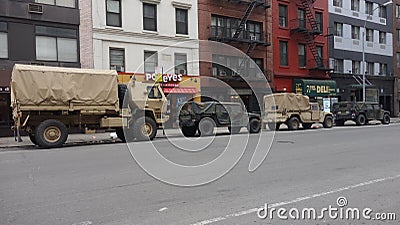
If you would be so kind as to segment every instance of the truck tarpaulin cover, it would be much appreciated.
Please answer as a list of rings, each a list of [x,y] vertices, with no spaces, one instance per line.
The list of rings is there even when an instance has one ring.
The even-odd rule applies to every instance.
[[[114,71],[109,71],[66,68],[37,66],[25,65],[15,65],[12,73],[11,82],[12,102],[17,101],[21,107],[43,107],[47,106],[65,108],[73,105],[75,110],[79,108],[84,109],[83,106],[98,107],[102,109],[114,110],[118,109],[118,98],[117,73]]]
[[[303,111],[308,110],[310,109],[309,102],[309,98],[310,97],[299,94],[289,93],[275,93],[277,94],[273,94],[264,96],[264,102],[265,110],[268,112],[278,111],[280,112],[284,110],[289,111]]]

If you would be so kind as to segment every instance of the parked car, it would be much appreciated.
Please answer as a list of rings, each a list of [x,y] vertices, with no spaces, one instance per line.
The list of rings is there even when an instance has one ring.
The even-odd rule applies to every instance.
[[[335,122],[337,126],[343,126],[346,120],[350,120],[355,121],[357,125],[361,126],[366,124],[372,120],[378,120],[382,122],[382,124],[390,124],[390,112],[382,109],[378,103],[370,102],[341,102],[333,104],[333,111]]]
[[[295,130],[299,129],[301,122],[303,128],[307,129],[311,128],[313,123],[322,123],[325,128],[331,128],[333,125],[333,116],[331,113],[325,112],[321,109],[319,103],[309,101],[309,97],[304,95],[291,93],[277,93],[264,96],[264,107],[265,111],[264,113],[263,122],[267,125],[270,130],[279,130],[280,124],[286,124],[290,130]]]
[[[246,127],[250,133],[258,133],[261,129],[261,120],[260,115],[252,113],[247,113],[244,108],[240,103],[226,102],[206,102],[200,103],[191,101],[184,104],[181,109],[179,115],[179,125],[184,136],[191,137],[195,136],[198,131],[201,136],[209,136],[213,134],[215,127],[227,127],[230,133],[233,134],[239,133],[242,127]]]

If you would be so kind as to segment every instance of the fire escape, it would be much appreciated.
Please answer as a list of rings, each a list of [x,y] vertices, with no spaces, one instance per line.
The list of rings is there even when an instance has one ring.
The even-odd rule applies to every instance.
[[[241,61],[239,68],[239,74],[243,70],[245,66],[248,61],[248,59],[252,57],[253,53],[257,46],[270,46],[271,44],[267,34],[261,31],[258,35],[252,35],[250,31],[247,28],[249,18],[255,9],[259,7],[265,9],[270,8],[270,4],[265,0],[226,0],[230,3],[234,3],[240,5],[247,5],[247,8],[243,16],[237,20],[237,27],[225,28],[218,26],[212,27],[210,36],[209,40],[222,42],[232,44],[247,44],[248,46],[245,53],[249,57]]]
[[[291,35],[297,32],[303,35],[306,42],[313,56],[315,63],[315,67],[310,69],[315,70],[330,71],[329,66],[327,62],[326,63],[320,54],[319,56],[317,49],[315,41],[316,37],[322,34],[322,30],[319,27],[314,15],[313,4],[316,0],[300,0],[300,3],[303,8],[305,12],[306,21],[298,20],[298,24],[297,24],[291,28]],[[307,20],[311,29],[307,28],[307,24]]]

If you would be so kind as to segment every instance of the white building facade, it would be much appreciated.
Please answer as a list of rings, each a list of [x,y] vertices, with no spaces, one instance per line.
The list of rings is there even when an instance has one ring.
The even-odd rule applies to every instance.
[[[199,55],[198,32],[198,19],[197,0],[106,0],[100,1],[96,0],[92,0],[93,36],[93,63],[95,69],[114,69],[120,72],[140,74],[152,74],[158,71],[162,68],[164,73],[194,76],[199,76],[199,70],[198,61]]]

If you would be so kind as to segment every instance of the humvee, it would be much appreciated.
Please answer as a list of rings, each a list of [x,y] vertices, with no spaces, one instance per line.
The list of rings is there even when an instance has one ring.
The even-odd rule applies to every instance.
[[[333,104],[333,111],[335,122],[337,126],[343,126],[346,120],[350,120],[355,121],[357,125],[361,126],[366,124],[372,120],[378,120],[382,122],[382,124],[390,124],[390,112],[382,109],[378,103],[370,102],[341,102]]]
[[[226,102],[206,102],[200,103],[191,101],[184,104],[181,109],[179,115],[179,126],[184,136],[189,137],[194,137],[198,131],[201,136],[209,136],[213,134],[215,127],[228,127],[229,133],[234,134],[239,133],[242,127],[246,127],[250,133],[258,133],[261,128],[261,122],[260,115],[253,113],[246,113],[244,108],[240,103]]]
[[[290,130],[295,130],[299,129],[301,122],[303,128],[307,129],[311,128],[313,123],[322,123],[325,128],[331,128],[333,125],[333,117],[332,113],[325,112],[321,110],[319,103],[310,103],[309,97],[304,95],[291,93],[277,93],[273,94],[264,96],[264,112],[263,123],[267,124],[268,128],[271,130],[279,130],[280,124],[286,124]]]

